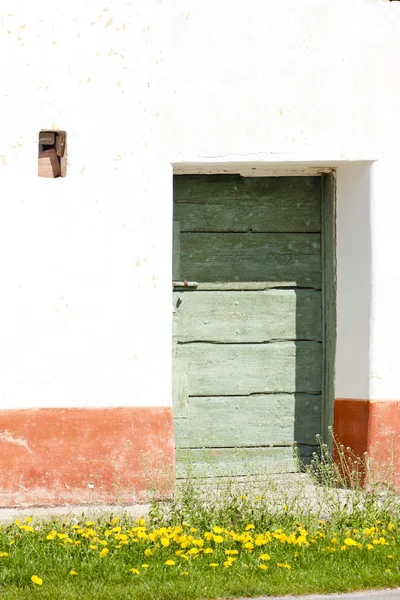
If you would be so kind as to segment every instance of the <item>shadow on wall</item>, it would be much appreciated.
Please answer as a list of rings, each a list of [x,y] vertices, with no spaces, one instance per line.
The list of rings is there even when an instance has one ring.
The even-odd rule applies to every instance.
[[[369,353],[370,337],[371,292],[372,288],[371,265],[371,170],[372,162],[359,162],[338,167],[337,175],[337,330],[335,388],[335,398],[369,399],[369,389],[370,358]]]

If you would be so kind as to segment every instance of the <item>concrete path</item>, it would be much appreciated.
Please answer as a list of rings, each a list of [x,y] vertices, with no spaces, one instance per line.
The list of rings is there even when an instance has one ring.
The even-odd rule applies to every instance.
[[[58,519],[67,518],[78,518],[92,519],[102,516],[129,514],[133,519],[147,518],[151,504],[137,504],[127,506],[109,505],[78,505],[51,507],[12,508],[4,508],[0,509],[0,522],[6,523],[26,517],[34,517],[40,519],[50,519],[54,517]]]
[[[345,594],[314,595],[296,596],[283,596],[275,597],[277,596],[259,597],[251,600],[400,600],[400,588],[390,590],[367,591]],[[246,598],[242,598],[238,600],[250,600]]]

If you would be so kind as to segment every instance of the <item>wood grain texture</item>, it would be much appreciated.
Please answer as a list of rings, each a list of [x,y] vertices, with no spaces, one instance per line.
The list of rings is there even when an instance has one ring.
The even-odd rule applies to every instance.
[[[226,204],[200,204],[188,203],[176,204],[174,210],[174,219],[180,220],[182,232],[320,232],[321,224],[320,205],[319,198],[311,197],[309,202],[305,205],[293,202],[293,199],[286,199],[282,202],[277,198],[265,205],[248,204],[243,202],[230,206],[228,211]]]
[[[178,358],[174,358],[172,378],[172,386],[173,394],[172,398],[174,418],[187,418],[189,411],[188,384],[188,365],[187,361]]]
[[[244,395],[256,393],[304,392],[309,393],[321,393],[321,344],[317,342],[279,342],[264,344],[226,344],[192,343],[177,346],[177,358],[188,360],[188,395],[216,396],[223,395]]]
[[[176,449],[177,478],[192,477],[215,477],[228,476],[235,477],[245,475],[267,475],[271,473],[297,472],[297,464],[293,457],[293,450],[290,446],[285,448],[230,448],[216,449],[212,448],[196,449]]]
[[[295,281],[297,286],[304,287],[320,285],[321,279],[320,234],[243,234],[181,233],[180,238],[181,258],[181,274],[183,279],[200,281],[251,281],[286,280]]]
[[[180,280],[181,278],[180,257],[181,253],[180,246],[180,222],[175,220],[173,222],[173,267],[172,280]]]
[[[296,339],[321,341],[321,292],[306,290],[271,290],[269,291],[212,291],[199,293],[185,292],[174,292],[175,317],[174,322],[174,334],[178,342],[199,341],[212,341],[224,343],[235,343],[262,342],[274,340],[292,340]]]
[[[334,375],[336,340],[336,232],[335,228],[336,222],[336,182],[334,174],[327,174],[322,179],[322,288],[323,346],[323,374],[322,379],[323,401],[322,424],[322,436],[332,451],[332,437],[328,429],[333,425],[334,393]]]
[[[234,205],[238,203],[255,204],[265,207],[278,204],[296,206],[306,206],[314,204],[317,208],[320,198],[320,177],[316,176],[282,177],[243,177],[239,175],[174,175],[174,203],[227,204]]]
[[[174,328],[173,345],[177,370],[174,396],[178,478],[182,476],[189,462],[194,474],[201,477],[255,475],[271,472],[291,472],[297,469],[291,446],[295,440],[301,444],[302,454],[309,455],[326,413],[322,398],[322,340],[327,339],[326,325],[322,324],[322,264],[325,269],[329,245],[321,250],[321,233],[326,236],[330,216],[320,202],[327,188],[321,177],[279,177],[245,178],[238,175],[185,175],[174,177],[174,245],[175,279],[199,282],[196,291],[176,290],[173,295]],[[181,374],[182,369],[187,371],[187,379]],[[324,278],[324,295],[328,288]]]
[[[320,432],[321,416],[321,396],[302,394],[274,394],[269,395],[257,395],[245,397],[198,397],[189,399],[188,419],[175,421],[175,431],[176,447],[183,448],[262,446],[274,445],[279,446],[292,445],[295,441],[300,444],[316,444],[315,434]]]

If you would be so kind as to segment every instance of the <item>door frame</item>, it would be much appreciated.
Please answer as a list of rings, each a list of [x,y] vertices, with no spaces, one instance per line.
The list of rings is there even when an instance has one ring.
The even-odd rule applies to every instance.
[[[337,323],[336,314],[336,172],[321,174],[321,187],[322,191],[321,198],[321,257],[322,279],[322,336],[323,352],[322,375],[322,389],[324,401],[322,406],[321,427],[322,441],[328,444],[330,451],[332,451],[332,433],[334,409],[334,402],[336,335],[336,327]]]
[[[172,175],[209,174],[207,175],[224,174],[228,175],[237,174],[247,177],[266,177],[305,176],[313,175],[321,177],[321,260],[322,282],[321,290],[322,296],[322,390],[324,401],[322,406],[321,421],[321,434],[322,442],[327,444],[330,452],[332,452],[332,431],[334,415],[336,345],[337,329],[337,313],[336,309],[337,287],[336,254],[336,169],[327,165],[322,166],[281,164],[235,163],[172,163],[173,171]]]

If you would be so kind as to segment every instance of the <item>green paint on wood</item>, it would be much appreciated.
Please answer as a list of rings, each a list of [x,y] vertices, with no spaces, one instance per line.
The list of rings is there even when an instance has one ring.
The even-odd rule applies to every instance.
[[[334,174],[323,175],[322,182],[322,278],[323,301],[322,305],[323,323],[323,375],[322,388],[323,392],[322,433],[324,439],[331,448],[332,439],[328,429],[333,423],[334,389],[334,373],[336,338],[336,255],[335,251],[336,243],[335,231],[336,217],[336,183]]]
[[[177,357],[188,361],[188,385],[189,395],[244,395],[256,393],[273,393],[288,392],[321,393],[321,344],[317,342],[300,342],[281,342],[262,344],[225,344],[191,343],[177,346]]]
[[[300,444],[315,444],[314,432],[319,430],[321,415],[321,397],[317,395],[297,394],[272,394],[241,397],[220,396],[216,397],[191,397],[189,403],[188,420],[184,422],[176,421],[175,425],[176,447],[183,448],[262,446],[272,445],[279,446],[289,446],[296,441]]]
[[[269,233],[255,234],[227,233],[223,234],[203,233],[181,233],[180,239],[181,251],[181,274],[184,279],[200,281],[252,281],[285,280],[295,281],[297,286],[304,287],[321,286],[320,234]]]
[[[179,281],[181,279],[180,256],[181,258],[180,239],[180,232],[181,230],[179,221],[174,220],[173,225],[173,272],[172,276],[173,280]]]
[[[184,203],[175,205],[174,218],[181,221],[181,232],[263,232],[319,232],[321,224],[320,215],[320,196],[311,196],[306,198],[307,202],[304,206],[301,202],[293,203],[293,199],[286,198],[281,203],[278,198],[269,199],[268,204],[249,204],[242,201],[227,208],[226,204],[206,204]]]
[[[329,422],[329,409],[325,405],[329,386],[332,394],[333,377],[331,345],[334,296],[331,292],[334,273],[333,252],[333,210],[329,177],[291,177],[245,178],[238,175],[198,176],[174,176],[174,219],[180,225],[174,228],[174,263],[174,278],[200,282],[196,291],[181,291],[173,293],[174,331],[174,388],[174,406],[178,470],[180,477],[189,459],[197,474],[202,476],[259,474],[268,469],[274,472],[289,472],[296,469],[290,445],[297,440],[306,456],[312,451],[316,433],[321,433],[321,422]]]
[[[219,204],[234,205],[238,203],[245,205],[259,204],[267,209],[272,206],[288,206],[288,212],[295,210],[297,206],[308,206],[314,203],[316,215],[320,212],[320,177],[316,176],[281,177],[243,177],[239,175],[179,175],[174,177],[174,203],[209,204]]]
[[[177,292],[173,294],[176,316],[174,323],[174,335],[178,342],[199,341],[210,341],[222,343],[234,343],[265,342],[275,340],[293,340],[297,339],[321,341],[321,292],[308,290],[271,290],[267,291],[206,291],[201,293]]]
[[[177,477],[182,478],[190,476],[205,477],[214,477],[229,476],[234,477],[246,475],[267,475],[271,473],[294,472],[298,469],[293,456],[293,450],[289,447],[284,448],[245,448],[177,449],[176,453],[177,465]]]

